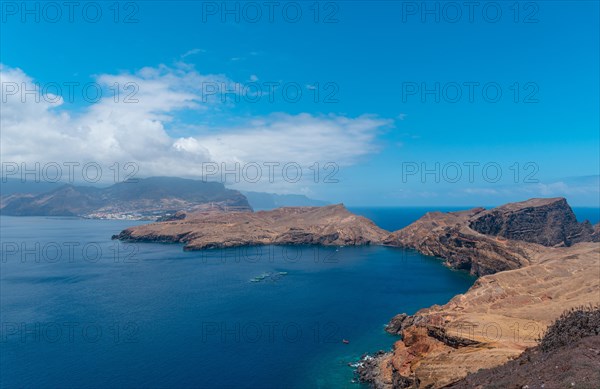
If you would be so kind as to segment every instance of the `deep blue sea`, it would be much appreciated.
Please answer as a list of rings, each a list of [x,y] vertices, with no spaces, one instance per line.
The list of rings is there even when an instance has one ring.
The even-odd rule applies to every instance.
[[[443,304],[456,294],[466,291],[475,280],[472,276],[445,268],[438,259],[423,256],[413,251],[383,247],[309,247],[271,246],[184,253],[181,245],[155,244],[129,244],[110,240],[111,235],[139,222],[3,216],[0,220],[2,254],[0,268],[0,387],[5,388],[312,388],[362,388],[352,382],[353,372],[347,363],[354,362],[364,353],[390,348],[396,338],[383,332],[383,327],[396,313],[411,313],[433,304]],[[356,208],[351,211],[370,217],[383,228],[393,230],[403,227],[422,215],[428,209],[386,208]],[[598,210],[577,211],[577,215],[598,222]],[[259,282],[250,282],[253,277],[265,277]]]

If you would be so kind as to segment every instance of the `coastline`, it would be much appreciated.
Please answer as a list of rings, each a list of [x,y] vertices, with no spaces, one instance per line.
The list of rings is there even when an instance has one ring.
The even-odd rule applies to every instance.
[[[545,199],[512,204],[487,211],[477,209],[450,214],[430,213],[409,226],[392,234],[385,242],[415,249],[421,253],[442,258],[449,267],[465,269],[480,277],[466,293],[456,296],[446,304],[422,309],[412,316],[401,314],[391,319],[386,329],[390,333],[401,335],[403,340],[396,341],[391,352],[378,352],[375,358],[368,358],[358,370],[359,378],[377,388],[392,388],[417,387],[440,388],[458,381],[479,369],[496,367],[516,358],[527,348],[535,346],[549,324],[566,310],[583,305],[597,303],[600,292],[600,244],[598,240],[599,225],[592,226],[588,223],[577,223],[570,208],[564,199]],[[478,232],[470,227],[481,219],[500,232],[495,236]]]
[[[550,250],[539,257],[539,262],[528,267],[481,277],[475,283],[466,293],[456,296],[446,304],[422,309],[412,316],[398,315],[390,321],[387,328],[388,332],[402,335],[403,339],[395,342],[392,351],[380,355],[359,371],[361,378],[377,388],[406,387],[427,387],[438,388],[452,383],[480,369],[501,365],[517,357],[527,348],[535,346],[549,324],[565,310],[597,301],[600,285],[597,275],[600,271],[600,243],[581,243],[568,248]]]
[[[351,214],[343,205],[321,207],[292,208],[249,214],[195,215],[191,218],[130,228],[112,237],[120,240],[183,242],[189,250],[269,244],[358,245],[381,245],[414,249],[423,254],[441,258],[446,266],[480,277],[466,293],[456,296],[444,305],[421,309],[414,315],[397,315],[388,323],[387,332],[402,335],[402,340],[395,342],[392,352],[378,353],[375,358],[361,361],[363,367],[358,369],[359,378],[376,388],[417,387],[439,388],[457,381],[480,369],[498,366],[518,357],[527,348],[535,345],[547,326],[566,309],[592,302],[600,289],[600,281],[593,277],[600,271],[600,264],[598,260],[600,225],[592,226],[588,221],[580,224],[564,198],[526,200],[520,203],[512,203],[488,210],[481,208],[449,213],[430,212],[403,229],[390,233],[377,227],[371,220]]]

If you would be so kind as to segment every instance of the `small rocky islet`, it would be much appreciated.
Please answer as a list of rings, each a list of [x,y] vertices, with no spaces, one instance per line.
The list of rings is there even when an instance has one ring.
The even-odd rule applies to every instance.
[[[565,198],[548,198],[512,203],[488,210],[481,208],[449,213],[430,212],[405,228],[391,233],[380,228],[366,218],[352,214],[342,204],[322,207],[294,207],[258,212],[208,213],[189,213],[178,219],[128,228],[112,238],[128,241],[170,242],[183,243],[186,250],[195,250],[256,245],[385,245],[415,249],[421,253],[441,258],[448,267],[463,270],[480,277],[465,294],[457,295],[445,305],[422,309],[413,315],[399,314],[389,322],[385,331],[402,336],[390,350],[366,356],[356,364],[358,378],[376,388],[439,388],[456,383],[482,369],[495,368],[517,358],[527,349],[536,346],[546,329],[566,310],[584,305],[597,304],[600,293],[600,224],[579,223]],[[274,276],[265,274],[253,278],[249,282],[262,282]]]

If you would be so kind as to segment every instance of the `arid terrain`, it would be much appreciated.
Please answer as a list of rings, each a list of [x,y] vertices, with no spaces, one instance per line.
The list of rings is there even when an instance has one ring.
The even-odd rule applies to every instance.
[[[516,359],[497,367],[489,369],[483,369],[447,387],[456,389],[481,388],[499,389],[508,388],[550,389],[571,388],[597,388],[600,384],[600,307],[588,306],[567,311],[549,327],[539,345],[528,349]]]
[[[386,328],[388,332],[401,335],[402,339],[394,344],[392,352],[379,354],[375,359],[367,359],[359,371],[362,380],[372,383],[375,388],[410,387],[439,388],[457,381],[480,369],[498,366],[519,356],[526,348],[535,346],[549,324],[567,309],[600,301],[600,244],[598,240],[598,224],[594,228],[588,223],[578,223],[572,211],[563,198],[536,199],[510,204],[487,211],[481,208],[455,213],[429,213],[411,225],[392,234],[385,240],[386,244],[413,248],[425,254],[442,257],[448,266],[469,271],[473,274],[482,276],[465,294],[456,296],[448,304],[422,309],[412,316],[401,314],[393,318]]]
[[[545,247],[558,246],[568,246],[578,242],[599,241],[599,224],[594,227],[588,222],[578,223],[574,214],[564,198],[551,198],[547,199],[533,199],[522,202],[509,204],[489,210],[478,208],[465,211],[448,213],[430,212],[407,227],[393,233],[385,240],[385,244],[415,249],[424,254],[443,258],[448,266],[458,269],[467,270],[472,274],[480,276],[506,270],[517,269],[535,263],[535,259]]]
[[[280,244],[358,245],[369,244],[380,244],[389,233],[381,229],[368,219],[352,214],[342,204],[322,207],[297,207],[281,208],[271,211],[247,212],[211,213],[200,212],[184,215],[184,219],[155,223],[129,228],[112,238],[131,241],[145,241],[185,243],[185,250],[192,250],[253,245]]]
[[[526,267],[481,277],[465,294],[456,296],[448,304],[423,309],[412,316],[399,315],[388,324],[388,331],[402,335],[402,339],[394,344],[393,351],[377,358],[363,374],[363,379],[370,381],[378,388],[405,387],[443,387],[483,368],[495,367],[517,357],[528,347],[535,346],[549,324],[566,309],[600,301],[600,243],[581,243],[570,247],[541,249],[539,254],[531,258],[533,263]]]

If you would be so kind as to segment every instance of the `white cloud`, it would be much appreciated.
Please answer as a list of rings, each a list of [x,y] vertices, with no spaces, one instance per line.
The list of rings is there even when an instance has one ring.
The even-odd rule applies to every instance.
[[[201,53],[205,53],[206,51],[207,50],[196,48],[189,50],[180,57],[183,59],[184,59],[189,56]]]
[[[464,189],[464,192],[468,194],[481,195],[495,195],[499,194],[498,190],[494,189],[484,188],[468,188]]]
[[[169,175],[192,177],[203,175],[202,162],[231,163],[295,162],[306,168],[316,162],[333,162],[341,166],[348,166],[356,163],[369,154],[377,151],[375,140],[380,130],[391,123],[387,120],[367,115],[352,118],[335,115],[290,114],[276,113],[259,117],[249,117],[241,125],[216,127],[196,126],[185,119],[185,112],[209,116],[212,111],[224,108],[219,100],[204,98],[202,86],[208,83],[236,84],[224,75],[201,75],[188,65],[180,64],[175,67],[144,68],[135,73],[103,74],[96,77],[96,82],[107,90],[117,82],[119,89],[118,103],[114,101],[113,93],[103,95],[101,99],[84,109],[69,109],[62,99],[41,98],[37,103],[32,96],[5,95],[4,83],[33,85],[34,80],[20,69],[1,66],[0,73],[3,85],[2,106],[2,143],[1,148],[3,161],[33,163],[37,162],[94,161],[106,166],[132,161],[140,166],[140,176]],[[187,137],[175,137],[173,133],[189,133],[191,128],[196,131]],[[129,99],[138,102],[124,103],[123,99],[135,91]],[[262,190],[254,185],[246,189]]]

